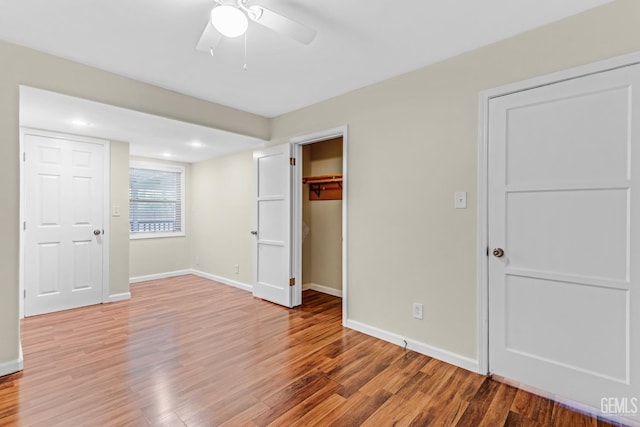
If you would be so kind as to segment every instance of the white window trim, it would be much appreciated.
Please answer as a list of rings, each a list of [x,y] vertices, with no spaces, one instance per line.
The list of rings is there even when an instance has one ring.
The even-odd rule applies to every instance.
[[[130,161],[129,168],[133,168],[164,171],[171,172],[180,172],[181,198],[181,230],[183,231],[177,232],[149,233],[129,233],[130,240],[161,238],[182,237],[186,236],[186,223],[185,219],[186,215],[186,194],[185,177],[186,169],[184,166],[159,163],[144,161]],[[129,213],[129,221],[132,219]]]

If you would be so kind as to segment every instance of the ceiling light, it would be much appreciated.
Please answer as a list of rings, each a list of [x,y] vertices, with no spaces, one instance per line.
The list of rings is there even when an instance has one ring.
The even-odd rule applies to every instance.
[[[164,152],[162,155],[165,157],[170,158],[168,157],[172,157],[172,154],[168,152]]]
[[[92,123],[79,119],[75,119],[71,121],[72,124],[79,127],[89,127],[93,125]]]
[[[196,148],[200,148],[204,146],[204,144],[198,141],[194,141],[188,144],[191,145],[189,146]]]
[[[235,7],[227,5],[222,5],[214,8],[211,13],[211,21],[214,27],[223,35],[231,38],[241,36],[246,32],[248,25],[248,20],[246,15],[239,9]]]

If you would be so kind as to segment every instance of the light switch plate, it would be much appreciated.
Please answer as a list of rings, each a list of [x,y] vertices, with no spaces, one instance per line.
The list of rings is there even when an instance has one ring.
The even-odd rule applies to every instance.
[[[112,216],[115,217],[120,217],[121,215],[120,210],[120,206],[114,206],[116,205],[112,206]]]
[[[458,209],[466,209],[467,207],[467,192],[455,192],[455,208]]]

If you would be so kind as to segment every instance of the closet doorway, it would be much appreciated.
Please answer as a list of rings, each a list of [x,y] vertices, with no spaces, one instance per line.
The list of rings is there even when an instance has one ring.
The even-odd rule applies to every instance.
[[[348,197],[348,158],[348,130],[347,125],[291,139],[294,169],[292,191],[293,216],[292,221],[292,274],[294,286],[297,291],[292,293],[293,306],[302,304],[302,291],[309,289],[342,298],[342,324],[346,325],[348,317],[348,265],[347,261],[348,233],[347,213]]]
[[[302,222],[301,227],[302,249],[302,283],[303,291],[309,289],[335,296],[342,297],[342,251],[343,155],[343,137],[334,138],[302,146]]]

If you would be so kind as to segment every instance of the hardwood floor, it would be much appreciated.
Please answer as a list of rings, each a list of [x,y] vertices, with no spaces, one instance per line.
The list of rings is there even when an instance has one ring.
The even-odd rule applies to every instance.
[[[574,412],[560,405],[456,367],[342,327],[340,299],[311,291],[304,292],[304,306],[290,310],[254,298],[243,291],[193,276],[187,276],[132,285],[132,300],[28,318],[21,323],[25,366],[24,372],[0,378],[0,425],[49,426],[192,426],[291,425],[374,426],[399,425],[430,426],[605,426],[603,421]]]

